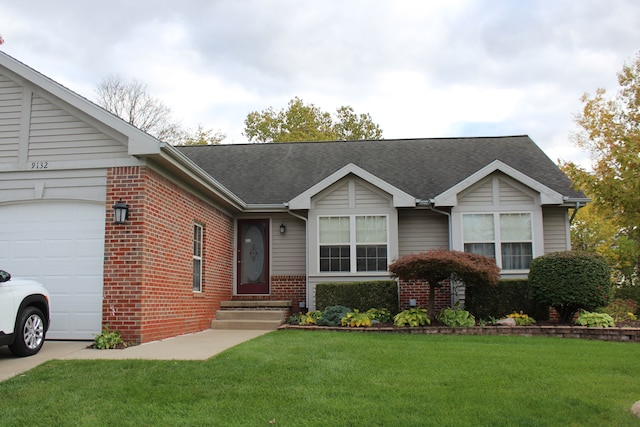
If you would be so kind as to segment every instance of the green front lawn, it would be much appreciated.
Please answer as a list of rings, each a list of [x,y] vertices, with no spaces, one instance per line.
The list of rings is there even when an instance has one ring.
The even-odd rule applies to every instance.
[[[0,425],[162,426],[426,426],[592,426],[596,425],[639,426],[640,421],[630,413],[631,404],[640,399],[640,346],[636,344],[565,339],[517,337],[440,336],[283,330],[271,333],[231,349],[205,362],[181,361],[52,361],[22,375],[0,383]]]

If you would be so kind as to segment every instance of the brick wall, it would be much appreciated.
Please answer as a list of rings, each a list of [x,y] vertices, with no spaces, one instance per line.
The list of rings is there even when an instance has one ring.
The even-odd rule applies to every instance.
[[[235,300],[250,301],[258,301],[262,300],[273,301],[291,301],[291,312],[296,312],[300,311],[300,302],[306,302],[306,277],[303,275],[276,275],[271,277],[270,295],[238,295],[234,297]]]
[[[107,218],[105,244],[103,323],[120,332],[126,341],[141,343],[207,329],[222,301],[231,299],[233,278],[233,221],[229,216],[179,187],[157,173],[145,167],[121,167],[109,169],[107,179]],[[203,287],[201,293],[193,292],[193,222],[203,225]],[[125,225],[113,224],[113,204],[120,198],[129,205],[129,217]]]
[[[411,281],[400,281],[399,288],[400,311],[410,308],[409,299],[416,299],[416,305],[419,307],[428,308],[429,292],[429,285],[424,281],[415,280]],[[448,281],[441,286],[435,289],[435,308],[436,314],[443,309],[449,307],[451,304],[451,291]]]

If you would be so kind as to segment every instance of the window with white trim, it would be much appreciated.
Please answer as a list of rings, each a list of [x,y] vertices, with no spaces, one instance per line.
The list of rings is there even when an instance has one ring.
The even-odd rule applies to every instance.
[[[193,292],[202,292],[202,253],[203,233],[203,229],[202,225],[198,224],[194,224],[193,241]]]
[[[321,272],[372,272],[387,271],[388,265],[388,217],[384,215],[350,215],[346,216],[329,216],[319,217],[319,263]]]
[[[531,213],[497,213],[471,213],[462,215],[463,243],[464,251],[483,255],[495,259],[498,265],[504,270],[528,270],[533,256],[533,244],[532,217]]]

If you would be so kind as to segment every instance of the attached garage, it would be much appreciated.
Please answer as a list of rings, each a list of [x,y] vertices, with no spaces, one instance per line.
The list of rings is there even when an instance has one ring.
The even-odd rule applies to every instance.
[[[101,330],[105,217],[105,208],[103,204],[90,202],[41,200],[28,202],[0,205],[0,268],[7,270],[14,276],[32,278],[44,284],[51,294],[51,327],[47,338],[56,339],[91,339]]]

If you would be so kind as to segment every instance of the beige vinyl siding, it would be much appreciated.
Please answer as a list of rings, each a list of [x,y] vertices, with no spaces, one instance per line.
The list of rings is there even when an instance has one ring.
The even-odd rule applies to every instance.
[[[568,225],[567,208],[552,207],[544,207],[542,210],[543,218],[544,240],[544,254],[555,252],[570,250]]]
[[[391,206],[391,198],[387,195],[383,195],[379,193],[363,183],[359,180],[355,180],[355,207],[364,209],[377,208],[384,206]]]
[[[37,171],[7,172],[0,175],[0,203],[9,201],[26,200],[51,199],[86,200],[104,202],[106,195],[106,169],[79,169],[77,170],[59,170]]]
[[[0,74],[0,163],[16,163],[18,156],[20,125],[20,121],[22,106],[23,91],[21,87]]]
[[[509,206],[520,207],[524,205],[529,206],[534,205],[535,201],[534,197],[517,188],[515,182],[509,178],[498,178],[499,190],[499,202],[501,206]]]
[[[399,256],[422,252],[432,249],[448,249],[449,245],[448,216],[428,210],[400,210],[398,214],[398,226]]]
[[[320,195],[314,201],[315,208],[332,209],[343,209],[348,206],[349,200],[349,189],[348,182],[339,182]]]
[[[78,160],[114,158],[120,158],[127,155],[127,149],[125,145],[104,134],[94,127],[52,104],[44,98],[34,95],[32,103],[32,108],[29,138],[29,161]]]
[[[459,206],[492,206],[494,202],[492,178],[488,177],[467,189],[459,195],[458,200]]]
[[[304,221],[286,213],[281,215],[276,215],[271,218],[271,275],[304,275],[306,272],[306,230]],[[281,235],[280,230],[280,224],[286,225],[286,232]]]

